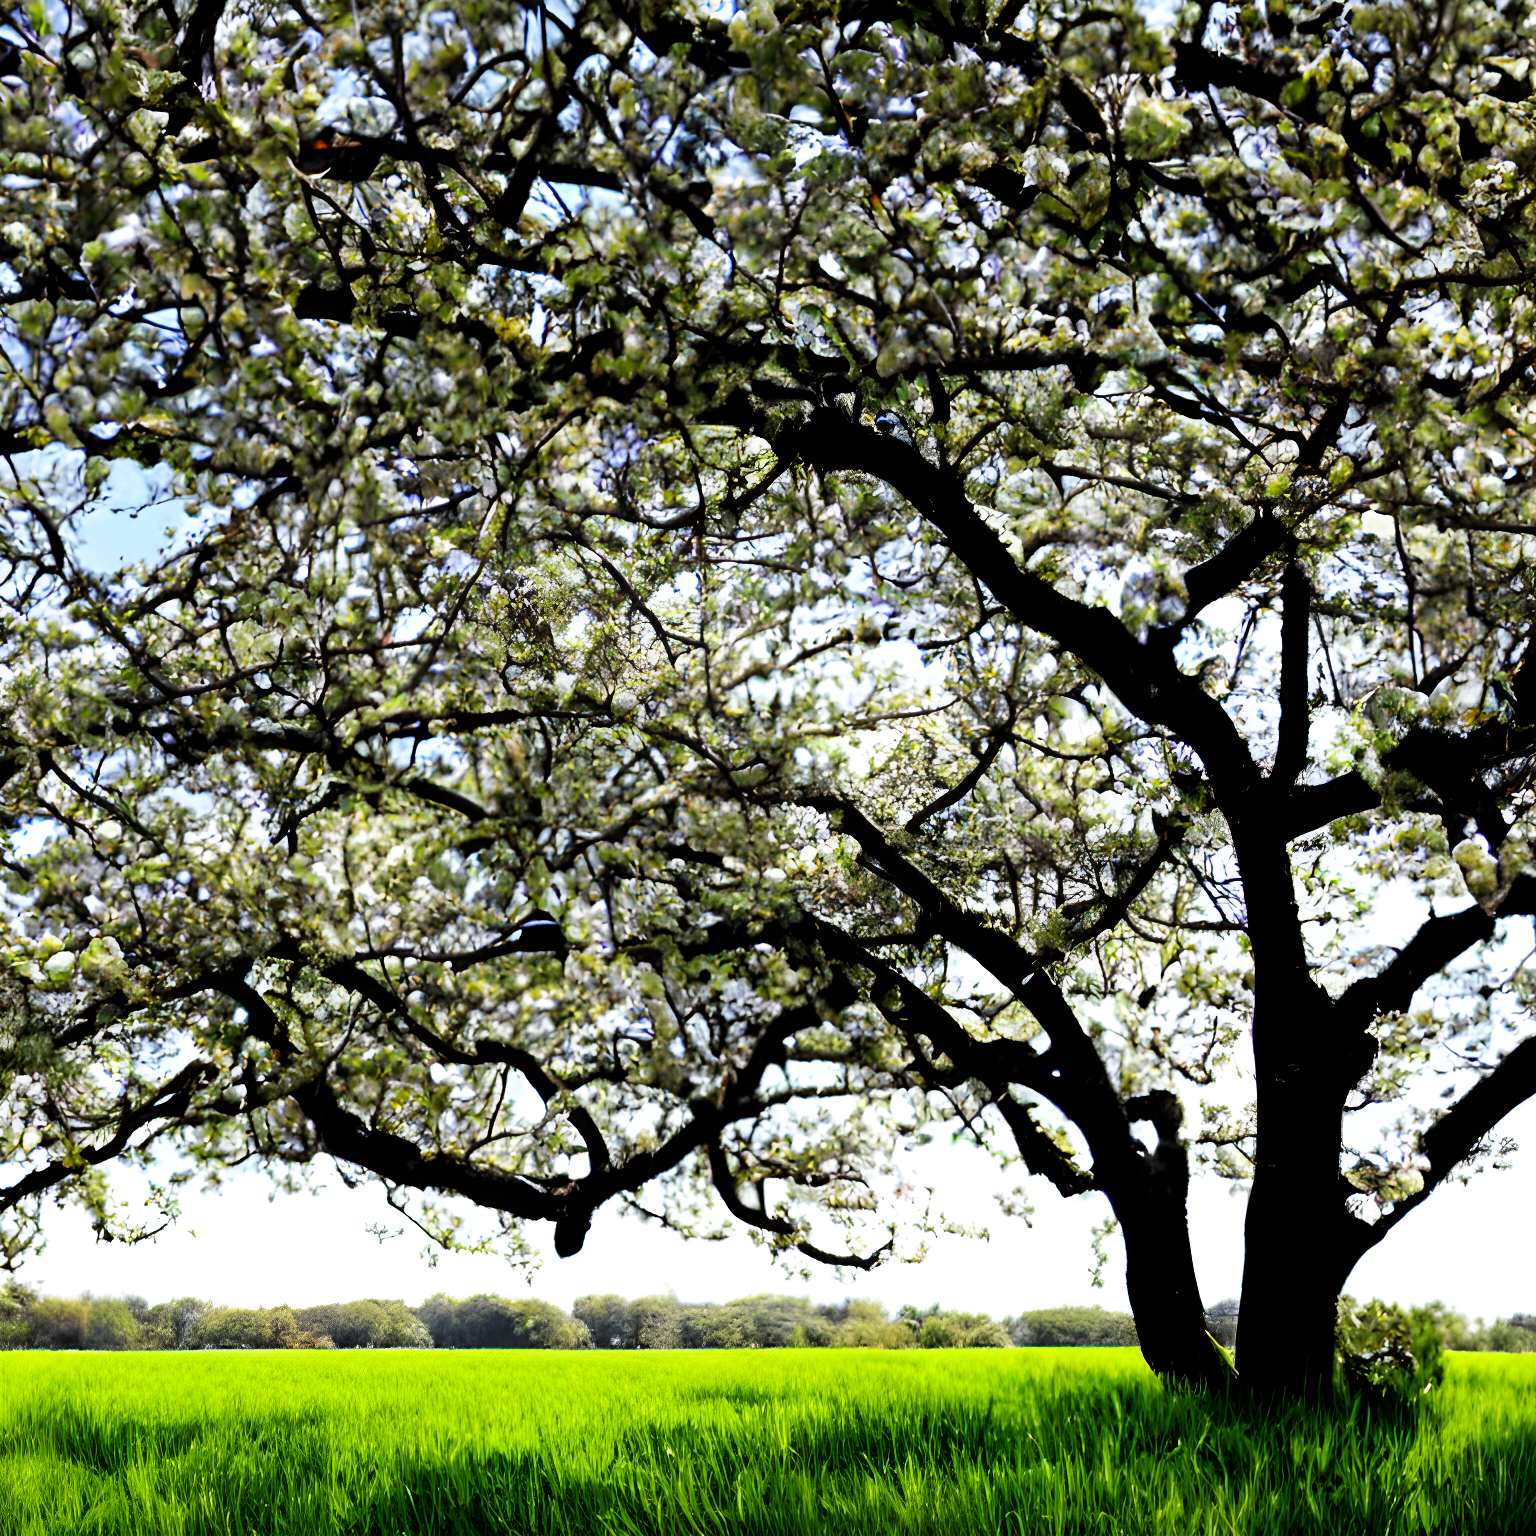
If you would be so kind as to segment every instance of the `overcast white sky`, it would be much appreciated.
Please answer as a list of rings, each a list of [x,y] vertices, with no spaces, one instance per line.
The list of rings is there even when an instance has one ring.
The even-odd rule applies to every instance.
[[[817,1301],[869,1296],[893,1309],[907,1302],[985,1311],[997,1317],[1057,1304],[1080,1303],[1125,1309],[1122,1251],[1116,1246],[1100,1292],[1089,1286],[1090,1231],[1107,1209],[1098,1195],[1063,1202],[1043,1180],[1029,1181],[1036,1210],[1032,1229],[999,1214],[991,1195],[1016,1181],[1016,1169],[1001,1177],[983,1153],[949,1146],[928,1149],[913,1165],[935,1188],[950,1219],[988,1225],[990,1241],[941,1237],[922,1265],[888,1265],[870,1275],[815,1274],[809,1283],[787,1277],[742,1235],[721,1243],[689,1242],[632,1218],[600,1213],[583,1253],[567,1261],[554,1257],[547,1228],[533,1229],[546,1260],[532,1280],[531,1293],[566,1306],[582,1293],[615,1291],[631,1297],[671,1290],[684,1300],[720,1300],[765,1291],[808,1294]],[[255,1173],[238,1176],[219,1193],[190,1192],[178,1227],[134,1248],[97,1243],[84,1219],[70,1212],[50,1214],[47,1249],[25,1267],[22,1279],[51,1294],[138,1292],[153,1301],[190,1293],[233,1305],[309,1304],[368,1295],[418,1302],[431,1292],[529,1294],[529,1283],[497,1257],[448,1255],[429,1268],[415,1232],[380,1243],[364,1229],[383,1220],[399,1225],[376,1189],[347,1190],[333,1176],[319,1194],[268,1198],[268,1182]],[[1536,1154],[1521,1152],[1510,1169],[1442,1190],[1360,1265],[1350,1283],[1352,1293],[1409,1303],[1442,1299],[1459,1310],[1487,1318],[1536,1309]],[[1216,1180],[1196,1182],[1190,1204],[1197,1265],[1207,1304],[1239,1292],[1244,1201]],[[1536,1106],[1526,1105],[1501,1130],[1536,1148]]]

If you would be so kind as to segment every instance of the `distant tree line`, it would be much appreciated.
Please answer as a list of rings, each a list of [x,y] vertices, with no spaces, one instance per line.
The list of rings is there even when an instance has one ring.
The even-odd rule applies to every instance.
[[[398,1300],[365,1299],[307,1307],[235,1308],[187,1297],[151,1305],[139,1296],[62,1298],[42,1296],[14,1283],[0,1290],[0,1349],[164,1350],[330,1348],[553,1349],[885,1348],[1128,1347],[1139,1342],[1131,1315],[1095,1307],[1069,1306],[1033,1311],[995,1321],[985,1313],[905,1306],[893,1317],[876,1301],[856,1300],[817,1305],[803,1297],[762,1294],[720,1303],[687,1303],[667,1294],[630,1300],[614,1293],[579,1297],[569,1313],[544,1300],[483,1294],[460,1299],[438,1292],[413,1309]],[[1536,1351],[1536,1316],[1520,1313],[1486,1326],[1436,1303],[1411,1313],[1416,1325],[1432,1326],[1446,1350]],[[1235,1347],[1238,1330],[1238,1303],[1230,1301],[1215,1304],[1206,1315],[1207,1330],[1227,1349]]]
[[[431,1348],[433,1340],[418,1316],[400,1301],[367,1299],[295,1309],[287,1306],[249,1309],[217,1306],[199,1298],[185,1297],[152,1306],[139,1296],[101,1297],[86,1294],[77,1298],[42,1297],[13,1284],[0,1293],[0,1348],[151,1350],[326,1348]]]
[[[0,1292],[0,1348],[150,1350],[329,1348],[572,1349],[675,1349],[853,1347],[893,1349],[1003,1347],[1014,1345],[1135,1345],[1136,1335],[1130,1315],[1093,1308],[1058,1308],[995,1321],[985,1313],[905,1306],[892,1318],[878,1302],[860,1300],[818,1305],[803,1297],[763,1294],[721,1303],[687,1303],[667,1294],[630,1300],[615,1294],[582,1296],[569,1312],[538,1298],[509,1299],[488,1293],[460,1299],[438,1292],[414,1309],[397,1300],[368,1299],[310,1307],[234,1308],[190,1297],[152,1305],[139,1296],[46,1298],[14,1284]]]
[[[1536,1352],[1536,1314],[1516,1313],[1506,1319],[1498,1319],[1486,1325],[1480,1317],[1472,1320],[1437,1301],[1414,1311],[1414,1316],[1424,1316],[1434,1325],[1445,1349],[1454,1350],[1503,1352]],[[1342,1302],[1349,1302],[1351,1298],[1343,1297]]]
[[[878,1303],[864,1300],[817,1306],[801,1296],[757,1295],[723,1303],[684,1303],[671,1296],[650,1296],[631,1301],[617,1294],[582,1296],[573,1306],[574,1317],[586,1327],[593,1347],[604,1349],[670,1349],[824,1347],[908,1348],[920,1342],[925,1324],[943,1318],[950,1331],[945,1343],[958,1347],[975,1344],[1007,1344],[1006,1335],[984,1315],[941,1313],[936,1307],[923,1314],[908,1306],[893,1320]]]

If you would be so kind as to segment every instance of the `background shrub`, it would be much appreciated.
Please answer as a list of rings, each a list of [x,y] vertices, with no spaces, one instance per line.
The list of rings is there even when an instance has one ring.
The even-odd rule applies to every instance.
[[[199,1322],[212,1308],[212,1303],[196,1298],[184,1297],[149,1307],[142,1322],[146,1347],[162,1349],[185,1349],[193,1347],[193,1338]]]
[[[211,1308],[198,1319],[192,1330],[190,1347],[204,1349],[266,1349],[335,1347],[329,1337],[316,1334],[303,1327],[291,1307],[280,1306],[268,1309]]]
[[[60,1298],[42,1298],[31,1307],[28,1314],[30,1341],[32,1347],[50,1349],[76,1349],[84,1347],[88,1316],[88,1303],[83,1300],[67,1300]]]
[[[917,1348],[1007,1347],[1011,1343],[1006,1327],[993,1322],[986,1314],[941,1310],[936,1304],[924,1311],[908,1306],[901,1310],[898,1320],[906,1325]]]
[[[637,1347],[638,1337],[631,1304],[616,1293],[578,1297],[572,1308],[573,1318],[587,1327],[593,1346],[600,1349],[631,1349]]]
[[[422,1321],[399,1300],[365,1299],[296,1309],[298,1328],[319,1338],[329,1338],[336,1348],[432,1348],[434,1340]]]
[[[1024,1346],[1056,1347],[1069,1346],[1092,1347],[1119,1347],[1134,1346],[1139,1342],[1134,1321],[1130,1314],[1108,1311],[1095,1307],[1061,1307],[1024,1313],[1006,1324],[1013,1344]]]
[[[1408,1400],[1432,1389],[1444,1379],[1443,1345],[1436,1315],[1428,1307],[1408,1311],[1377,1299],[1361,1303],[1346,1295],[1338,1299],[1336,1334],[1336,1359],[1343,1386],[1353,1395],[1375,1398]]]
[[[902,1322],[888,1318],[884,1308],[873,1301],[848,1301],[838,1308],[824,1308],[822,1313],[832,1328],[831,1344],[837,1347],[872,1348],[906,1348],[912,1344],[911,1330]]]
[[[86,1315],[84,1347],[94,1350],[119,1350],[138,1348],[141,1342],[141,1325],[124,1299],[101,1298],[90,1300],[86,1305]]]
[[[439,1292],[414,1311],[434,1346],[441,1348],[523,1348],[562,1349],[590,1347],[591,1339],[585,1326],[553,1304],[530,1298],[511,1300],[483,1293],[460,1301]]]
[[[31,1291],[11,1281],[0,1292],[0,1350],[26,1347],[30,1341],[30,1311],[37,1298]]]
[[[1206,1311],[1205,1319],[1208,1332],[1227,1350],[1234,1350],[1237,1340],[1239,1317],[1239,1303],[1237,1299],[1227,1299],[1216,1303]]]

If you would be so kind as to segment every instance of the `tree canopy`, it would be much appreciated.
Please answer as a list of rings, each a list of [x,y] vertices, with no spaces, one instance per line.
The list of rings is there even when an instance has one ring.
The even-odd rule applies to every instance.
[[[6,1258],[25,1253],[46,1198],[81,1198],[105,1234],[134,1237],[103,1170],[173,1143],[205,1170],[332,1158],[445,1243],[482,1241],[464,1212],[482,1207],[515,1253],[531,1220],[574,1253],[600,1206],[625,1203],[689,1231],[729,1214],[782,1253],[864,1268],[913,1248],[925,1218],[893,1178],[901,1147],[947,1125],[1072,1194],[1100,1192],[1121,1226],[1140,1343],[1156,1369],[1200,1381],[1227,1368],[1207,1339],[1184,1216],[1191,1162],[1251,1182],[1239,1370],[1260,1390],[1298,1390],[1330,1378],[1334,1300],[1357,1259],[1482,1156],[1502,1116],[1536,1090],[1526,974],[1502,946],[1536,903],[1528,846],[1536,670],[1528,667],[1533,317],[1531,15],[1525,2],[1185,8],[1161,31],[1129,5],[756,1],[730,14],[662,0],[516,5],[43,2],[0,27],[0,300],[5,328],[0,767],[11,895],[0,1043]],[[92,553],[135,517],[142,557],[120,566]]]

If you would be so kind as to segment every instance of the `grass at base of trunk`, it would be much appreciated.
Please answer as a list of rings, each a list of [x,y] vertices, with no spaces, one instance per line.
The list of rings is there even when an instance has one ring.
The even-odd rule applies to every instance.
[[[1536,1357],[1452,1356],[1445,1383],[1409,1421],[1288,1410],[1260,1419],[1162,1390],[1134,1350],[1028,1350],[992,1352],[266,1353],[0,1355],[0,1523],[6,1536],[226,1536],[429,1536],[494,1532],[781,1535],[909,1532],[1346,1533],[1516,1536],[1536,1530]]]

